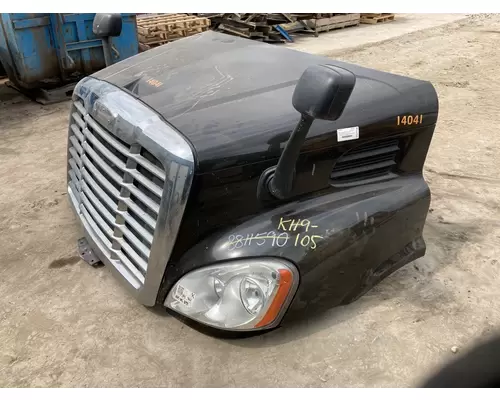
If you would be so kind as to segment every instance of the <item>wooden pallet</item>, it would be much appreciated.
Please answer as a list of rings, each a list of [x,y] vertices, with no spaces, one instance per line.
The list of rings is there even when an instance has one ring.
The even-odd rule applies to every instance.
[[[391,13],[362,13],[360,18],[360,22],[364,24],[373,24],[386,22],[393,21],[395,18],[395,14]]]
[[[317,37],[319,32],[327,32],[332,30],[339,29],[347,27],[356,26],[360,24],[360,13],[353,13],[351,14],[344,14],[338,15],[331,17],[311,19],[303,21],[315,34]]]
[[[208,30],[210,26],[210,19],[186,14],[160,14],[137,18],[137,30],[140,43],[147,46],[152,47],[170,42],[181,38],[190,36]]]

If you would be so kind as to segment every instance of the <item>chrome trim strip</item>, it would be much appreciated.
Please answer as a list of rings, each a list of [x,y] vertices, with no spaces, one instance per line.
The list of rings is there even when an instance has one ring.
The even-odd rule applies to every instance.
[[[142,282],[142,276],[122,262],[128,258],[120,256],[121,252],[111,252],[101,240],[108,240],[93,219],[87,220],[84,202],[92,204],[86,196],[81,196],[79,192],[85,193],[85,181],[82,189],[77,187],[70,174],[74,177],[76,172],[75,165],[85,168],[86,150],[83,145],[83,154],[75,150],[73,144],[68,139],[68,191],[72,206],[84,228],[86,237],[93,249],[105,264],[110,267],[117,278],[122,281],[141,303],[147,306],[155,305],[163,276],[177,237],[194,176],[194,153],[185,138],[147,106],[124,91],[107,82],[87,77],[78,82],[72,99],[83,102],[75,104],[71,115],[84,134],[86,140],[92,138],[87,131],[87,123],[92,120],[85,115],[82,121],[75,108],[82,114],[87,113],[103,127],[124,142],[130,144],[138,144],[157,158],[164,167],[164,171],[139,154],[133,156],[138,164],[142,165],[159,178],[165,180],[162,190],[161,200],[146,271]],[[112,139],[111,145],[120,152],[122,145],[111,136],[104,139]],[[75,134],[75,127],[70,120],[68,136]],[[128,221],[126,210],[122,217]],[[104,201],[108,200],[105,195]],[[84,169],[82,175],[86,174]]]

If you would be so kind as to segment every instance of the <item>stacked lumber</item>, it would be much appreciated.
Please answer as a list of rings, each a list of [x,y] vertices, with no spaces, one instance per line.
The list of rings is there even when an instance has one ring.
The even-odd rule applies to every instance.
[[[198,16],[210,19],[212,29],[226,33],[246,38],[260,41],[276,43],[290,41],[294,41],[289,33],[312,33],[317,36],[319,32],[327,31],[345,27],[358,25],[360,20],[360,14],[328,14],[306,13],[299,14],[275,13],[264,14],[264,13],[214,13],[210,14],[195,14]]]
[[[190,36],[208,30],[210,26],[210,20],[206,18],[185,14],[148,14],[137,16],[137,29],[139,41],[142,48],[148,48],[158,46],[181,38]]]
[[[395,18],[395,14],[393,13],[362,13],[361,16],[360,22],[364,24],[374,24],[393,21]]]

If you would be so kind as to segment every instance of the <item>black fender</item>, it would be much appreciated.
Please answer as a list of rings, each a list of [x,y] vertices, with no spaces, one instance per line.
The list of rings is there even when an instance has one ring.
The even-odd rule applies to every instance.
[[[430,204],[430,189],[421,175],[412,175],[374,184],[360,186],[326,194],[317,193],[312,197],[291,201],[222,231],[218,231],[199,243],[184,254],[176,265],[168,266],[164,283],[165,295],[178,279],[192,270],[219,262],[237,259],[261,257],[279,257],[293,262],[301,275],[297,293],[289,308],[287,317],[306,315],[352,301],[364,293],[392,272],[425,253],[425,244],[422,233]]]

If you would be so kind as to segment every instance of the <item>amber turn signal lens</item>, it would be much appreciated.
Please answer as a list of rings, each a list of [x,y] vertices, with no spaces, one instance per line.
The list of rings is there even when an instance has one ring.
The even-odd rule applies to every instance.
[[[279,287],[275,297],[272,302],[263,318],[256,324],[256,328],[263,327],[268,325],[273,322],[278,315],[281,310],[283,305],[287,298],[293,283],[293,276],[290,270],[282,269],[278,270],[280,276]]]

